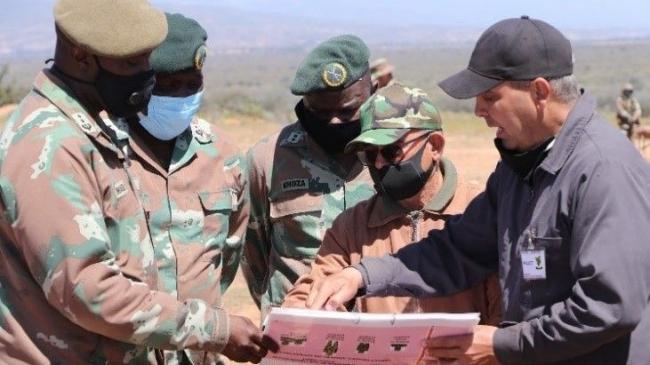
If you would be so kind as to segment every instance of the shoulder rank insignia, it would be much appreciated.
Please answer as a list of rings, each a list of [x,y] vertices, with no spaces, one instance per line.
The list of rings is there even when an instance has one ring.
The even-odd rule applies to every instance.
[[[326,65],[323,70],[322,78],[326,85],[333,88],[338,87],[342,85],[346,82],[348,77],[348,73],[346,69],[342,64],[334,62]]]

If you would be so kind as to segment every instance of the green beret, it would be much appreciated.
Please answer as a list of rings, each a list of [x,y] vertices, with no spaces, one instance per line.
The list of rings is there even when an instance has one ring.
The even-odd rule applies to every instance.
[[[342,35],[330,39],[320,44],[308,54],[297,70],[290,91],[295,95],[302,95],[318,91],[344,89],[359,80],[369,69],[369,50],[365,43],[358,37],[353,35]]]
[[[150,51],[159,45],[164,39],[167,33],[167,23],[163,12],[152,7],[147,0],[58,0],[54,7],[54,17],[57,28],[72,42],[83,49],[95,55],[112,58],[126,58],[145,53]]]
[[[207,53],[206,43],[207,37],[207,33],[203,27],[196,21],[179,14],[170,14],[166,13],[168,28],[168,33],[166,38],[162,44],[152,52],[150,59],[152,69],[157,73],[172,73],[185,70],[201,70]]]
[[[442,130],[442,121],[438,110],[433,104],[426,93],[419,89],[407,87],[396,83],[381,89],[374,94],[361,106],[360,111],[361,134],[346,146],[346,153],[363,145],[370,145],[383,146],[391,144],[403,137],[409,130],[428,130],[437,131]]]

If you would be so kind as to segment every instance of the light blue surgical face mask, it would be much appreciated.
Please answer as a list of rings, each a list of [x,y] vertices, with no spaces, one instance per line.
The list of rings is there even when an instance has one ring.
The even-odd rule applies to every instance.
[[[151,135],[160,140],[167,141],[177,137],[187,129],[200,107],[202,99],[203,91],[186,97],[173,97],[152,95],[148,105],[148,115],[140,114],[140,123]]]

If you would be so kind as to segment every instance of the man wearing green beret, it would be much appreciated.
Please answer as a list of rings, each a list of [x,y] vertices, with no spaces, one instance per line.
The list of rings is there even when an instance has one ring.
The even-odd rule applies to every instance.
[[[151,200],[147,208],[150,212],[149,229],[154,241],[154,250],[161,248],[155,255],[167,265],[159,266],[160,289],[176,295],[182,300],[198,297],[213,307],[221,306],[221,297],[236,275],[249,212],[246,181],[241,157],[224,133],[197,116],[203,97],[203,66],[207,54],[205,29],[196,21],[179,14],[167,14],[168,34],[164,42],[151,53],[150,62],[156,77],[156,83],[146,113],[140,113],[137,121],[128,124],[125,134],[129,134],[143,148],[134,152],[141,154],[145,163],[130,167],[137,176],[152,182],[147,192]],[[249,342],[259,341],[261,335],[256,327],[247,317],[229,316],[229,337]],[[222,353],[237,361],[259,361],[259,357],[242,343],[233,341]],[[165,358],[189,357],[196,363],[218,363],[217,354],[193,351],[179,353],[165,351]],[[206,266],[201,257],[212,263]],[[174,251],[168,251],[168,247],[174,247]],[[187,223],[194,218],[196,223]]]
[[[309,272],[310,265],[320,246],[325,232],[340,213],[374,194],[373,184],[367,169],[360,163],[354,153],[344,153],[344,146],[360,134],[359,109],[372,93],[368,60],[369,50],[362,40],[352,34],[332,38],[320,44],[308,54],[296,72],[291,88],[293,94],[303,96],[295,109],[298,121],[282,129],[279,133],[263,139],[249,151],[248,158],[251,205],[251,213],[242,264],[251,293],[261,308],[263,318],[271,306],[279,306],[297,278],[301,275]]]
[[[219,306],[219,268],[227,258],[220,248],[236,240],[238,221],[245,219],[246,207],[241,200],[243,185],[236,161],[225,151],[218,155],[213,137],[199,134],[206,129],[195,127],[176,138],[173,154],[166,165],[152,152],[158,148],[133,122],[137,114],[145,111],[155,82],[149,59],[152,50],[165,40],[168,26],[164,13],[151,7],[146,0],[57,0],[54,9],[57,40],[53,66],[38,75],[32,89],[9,120],[0,139],[0,301],[0,364],[168,364],[189,363],[182,349],[220,353],[239,359],[258,361],[265,353],[259,329],[237,317],[231,317]],[[209,160],[214,172],[212,177],[192,178]]]

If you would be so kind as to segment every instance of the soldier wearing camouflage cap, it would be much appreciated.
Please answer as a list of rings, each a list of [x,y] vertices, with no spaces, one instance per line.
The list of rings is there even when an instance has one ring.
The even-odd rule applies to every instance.
[[[640,125],[640,119],[642,114],[642,110],[639,101],[633,96],[634,90],[634,86],[629,82],[624,84],[621,90],[621,94],[617,97],[616,104],[616,115],[619,128],[625,132],[629,140],[632,138],[635,126]]]
[[[32,90],[6,124],[0,143],[0,190],[2,219],[0,223],[0,305],[3,309],[0,344],[0,364],[169,364],[185,362],[183,349],[234,354],[243,341],[232,338],[233,321],[219,305],[219,272],[221,260],[228,261],[220,249],[241,237],[248,207],[243,202],[244,182],[236,155],[216,142],[205,123],[198,123],[176,138],[171,160],[164,165],[152,152],[154,145],[132,129],[137,113],[145,111],[154,80],[149,60],[150,54],[167,36],[167,23],[164,13],[151,7],[146,0],[57,0],[54,10],[57,40],[53,67],[38,75]],[[251,344],[248,359],[258,360],[263,353],[259,344]],[[254,327],[247,329],[247,339],[259,333]],[[215,174],[205,174],[208,165]]]
[[[291,85],[292,94],[303,96],[295,109],[298,121],[282,129],[279,133],[262,140],[249,151],[248,157],[251,203],[251,217],[244,250],[243,267],[251,293],[261,308],[263,316],[272,305],[280,305],[296,279],[309,271],[309,266],[319,247],[324,234],[334,220],[341,212],[374,194],[371,179],[366,168],[359,162],[354,153],[344,153],[344,145],[359,135],[360,127],[358,110],[370,95],[372,89],[368,62],[369,50],[362,40],[352,34],[332,38],[320,44],[308,54],[298,69]]]
[[[304,307],[310,289],[313,283],[360,261],[363,257],[375,257],[394,253],[411,243],[421,240],[430,229],[442,227],[451,215],[462,213],[468,203],[480,191],[480,187],[465,183],[458,177],[454,164],[443,156],[444,142],[440,114],[423,90],[394,84],[380,90],[365,103],[361,110],[362,133],[348,145],[346,149],[357,151],[362,162],[368,166],[379,193],[342,213],[327,232],[310,273],[300,277],[282,305],[289,307]],[[411,296],[358,298],[354,309],[363,312],[388,313],[413,312],[480,312],[482,322],[495,325],[500,322],[500,295],[497,278],[493,275],[482,283],[470,289],[445,297],[419,299]]]

